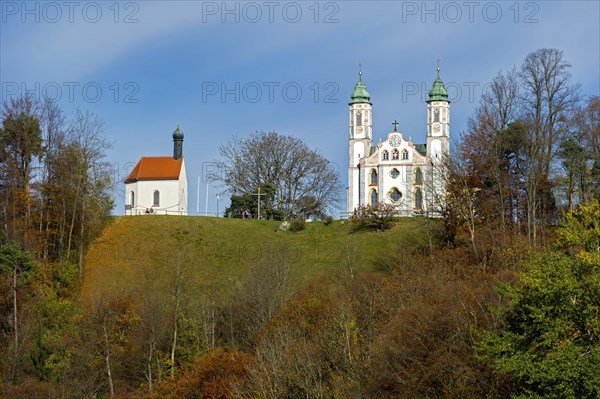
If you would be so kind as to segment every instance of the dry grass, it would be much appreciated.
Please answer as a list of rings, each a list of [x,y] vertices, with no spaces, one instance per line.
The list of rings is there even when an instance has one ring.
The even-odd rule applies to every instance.
[[[392,230],[380,233],[349,234],[349,222],[336,221],[327,226],[320,222],[307,223],[305,230],[297,232],[278,231],[279,222],[233,219],[147,215],[136,217],[118,217],[92,245],[86,257],[82,297],[85,304],[98,301],[107,296],[130,296],[134,298],[147,290],[159,290],[168,295],[178,264],[184,275],[188,289],[201,291],[212,290],[219,291],[241,281],[251,266],[269,262],[286,262],[294,280],[299,281],[320,274],[338,275],[348,273],[350,260],[354,273],[376,270],[389,259],[401,257],[403,249],[428,245],[427,225],[438,224],[421,218],[401,219]]]

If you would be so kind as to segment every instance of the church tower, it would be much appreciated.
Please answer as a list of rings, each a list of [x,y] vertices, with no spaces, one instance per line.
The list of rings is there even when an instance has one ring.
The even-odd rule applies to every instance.
[[[182,157],[182,148],[183,140],[184,136],[178,125],[176,129],[173,133],[173,140],[174,146],[173,157],[176,161]]]
[[[372,104],[370,101],[370,96],[362,80],[362,71],[359,71],[359,80],[355,86],[349,105],[349,146],[348,209],[352,210],[361,205],[365,205],[365,193],[361,191],[366,174],[360,164],[360,159],[370,155],[372,142]]]
[[[438,64],[437,72],[437,76],[428,95],[427,106],[427,156],[431,158],[434,163],[443,161],[444,157],[449,155],[449,143],[450,113],[448,93],[439,75],[440,69]]]

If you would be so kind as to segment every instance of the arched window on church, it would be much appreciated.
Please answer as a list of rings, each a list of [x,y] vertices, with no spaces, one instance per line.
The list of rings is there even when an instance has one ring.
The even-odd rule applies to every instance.
[[[356,116],[356,126],[362,126],[362,115],[361,111],[357,111]]]
[[[131,191],[130,196],[130,204],[132,208],[135,207],[135,195],[134,191]]]
[[[422,207],[422,192],[420,188],[417,188],[415,192],[415,208],[417,209],[421,209]]]
[[[371,206],[376,206],[378,202],[378,195],[376,190],[374,189],[372,190],[371,191]]]
[[[377,185],[378,181],[378,175],[376,170],[374,169],[372,169],[371,174],[371,179],[370,184],[373,185]]]
[[[434,111],[434,122],[440,122],[440,115],[439,108],[435,108]]]
[[[153,194],[153,206],[160,206],[160,194],[158,190],[155,190]]]
[[[402,160],[408,160],[408,152],[406,149],[402,151]]]
[[[419,185],[422,184],[423,176],[420,168],[417,168],[415,174],[415,184]]]
[[[392,152],[392,159],[394,160],[398,160],[399,158],[399,153],[397,149],[394,149]]]
[[[389,160],[389,152],[386,150],[384,150],[382,154],[382,160],[386,161]]]

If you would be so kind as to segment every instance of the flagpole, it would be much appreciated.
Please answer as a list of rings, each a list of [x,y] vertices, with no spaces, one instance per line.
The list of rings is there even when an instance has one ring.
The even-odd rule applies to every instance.
[[[209,186],[207,181],[206,188],[206,198],[205,215],[208,216],[208,190]]]
[[[199,200],[200,192],[200,176],[198,176],[197,194],[197,208],[196,212],[198,216],[199,213],[199,208],[200,198]]]

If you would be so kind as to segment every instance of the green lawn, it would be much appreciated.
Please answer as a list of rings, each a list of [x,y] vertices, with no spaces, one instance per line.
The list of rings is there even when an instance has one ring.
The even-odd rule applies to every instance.
[[[134,217],[118,217],[92,245],[86,256],[85,271],[82,294],[84,301],[110,294],[133,295],[148,289],[164,290],[171,284],[177,264],[185,272],[186,284],[196,290],[221,289],[226,285],[240,281],[251,267],[259,267],[270,262],[286,262],[292,276],[297,281],[321,274],[337,275],[348,272],[350,262],[355,273],[383,269],[387,260],[400,258],[403,253],[428,244],[428,229],[439,222],[420,218],[410,218],[400,219],[393,229],[379,233],[371,232],[349,233],[350,221],[336,221],[327,226],[322,222],[307,223],[305,230],[299,232],[279,231],[280,222],[217,218],[146,215]]]

